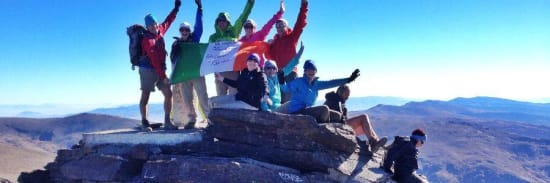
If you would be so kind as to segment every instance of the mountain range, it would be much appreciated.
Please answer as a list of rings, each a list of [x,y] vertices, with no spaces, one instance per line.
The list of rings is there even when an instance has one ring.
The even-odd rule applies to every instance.
[[[359,99],[355,105],[351,99],[347,105],[351,109],[350,116],[368,113],[378,136],[389,136],[390,142],[397,135],[407,136],[414,128],[424,128],[428,134],[428,141],[420,150],[421,173],[427,175],[432,182],[550,182],[550,104],[541,104],[486,97],[477,97],[473,98],[458,98],[448,101],[439,101],[433,100],[403,103],[399,106],[379,104],[366,110],[357,110],[356,106],[369,106],[365,98],[362,104]],[[16,181],[18,172],[41,168],[48,162],[52,162],[57,149],[68,148],[77,143],[83,133],[94,131],[136,127],[139,123],[137,106],[132,105],[124,107],[96,109],[90,112],[59,118],[0,118],[0,169],[0,177]],[[149,114],[162,116],[162,110],[151,109]],[[108,113],[109,115],[91,113]]]

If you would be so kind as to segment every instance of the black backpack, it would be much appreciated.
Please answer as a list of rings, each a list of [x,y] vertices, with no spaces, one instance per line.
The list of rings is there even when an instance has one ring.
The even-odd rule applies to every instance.
[[[142,51],[141,44],[141,43],[146,30],[147,31],[145,27],[141,25],[137,24],[136,24],[127,28],[127,36],[128,34],[130,40],[129,45],[130,60],[132,67],[133,71],[138,64],[143,55],[144,56]]]
[[[395,136],[394,139],[393,143],[386,149],[388,149],[383,161],[383,169],[388,172],[389,172],[393,163],[395,156],[409,141],[410,143],[410,137],[406,136]]]

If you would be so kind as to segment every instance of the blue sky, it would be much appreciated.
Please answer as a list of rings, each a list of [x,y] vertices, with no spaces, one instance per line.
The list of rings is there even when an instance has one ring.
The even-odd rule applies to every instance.
[[[311,0],[307,26],[301,38],[306,46],[302,59],[314,59],[319,67],[318,75],[323,79],[346,77],[356,68],[361,68],[362,74],[358,80],[351,84],[352,96],[393,96],[418,99],[449,99],[457,97],[489,96],[532,101],[550,96],[550,0],[463,0],[459,1],[443,0],[358,0],[324,1]],[[3,25],[0,31],[0,69],[0,104],[86,104],[109,105],[137,103],[140,94],[138,72],[130,70],[128,51],[128,38],[125,33],[125,27],[137,23],[143,24],[143,16],[151,12],[158,20],[163,20],[173,6],[173,1],[133,0],[44,0],[1,0],[0,5],[0,21]],[[206,42],[213,30],[214,17],[221,11],[229,12],[233,20],[240,15],[246,0],[223,1],[215,0],[203,0],[204,14],[204,32],[201,41]],[[177,26],[183,21],[194,23],[195,7],[194,0],[182,0],[182,6],[176,20],[165,37],[167,44],[172,42],[172,36],[177,36]],[[250,17],[263,25],[278,9],[279,0],[257,0]],[[287,0],[285,16],[293,26],[299,9],[299,0]],[[210,95],[214,94],[213,79],[210,75],[207,80]],[[162,97],[160,91],[152,94],[152,102],[160,102]]]

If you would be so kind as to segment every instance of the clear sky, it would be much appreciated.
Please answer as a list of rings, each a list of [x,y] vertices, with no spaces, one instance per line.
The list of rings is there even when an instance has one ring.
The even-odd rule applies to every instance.
[[[489,96],[525,100],[531,100],[550,97],[550,1],[546,0],[376,0],[352,0],[330,1],[310,0],[308,23],[301,38],[306,46],[302,59],[315,59],[321,79],[329,79],[348,76],[354,68],[360,68],[362,74],[357,81],[351,84],[352,96],[393,96],[420,99],[449,99],[457,97]],[[150,12],[161,22],[175,4],[170,0],[1,0],[0,5],[0,69],[0,104],[124,104],[137,103],[140,94],[138,73],[130,69],[128,49],[128,38],[125,33],[127,26],[137,23],[143,24],[143,16]],[[205,43],[212,32],[215,16],[221,11],[228,11],[234,21],[245,6],[245,0],[203,0],[204,14],[204,32],[201,41]],[[250,16],[261,26],[279,9],[279,0],[257,0]],[[193,25],[196,7],[193,0],[182,0],[182,6],[175,22],[164,38],[169,45],[172,41],[172,36],[177,36],[177,26],[183,21],[188,21]],[[293,25],[298,13],[300,0],[287,0],[284,17]],[[207,80],[210,95],[215,94],[213,79],[210,75]],[[160,102],[162,97],[160,92],[154,92],[151,102]]]

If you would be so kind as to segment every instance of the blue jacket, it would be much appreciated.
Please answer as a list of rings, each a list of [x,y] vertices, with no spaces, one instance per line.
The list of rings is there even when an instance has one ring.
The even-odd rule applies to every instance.
[[[266,102],[262,102],[262,106],[263,110],[268,111],[272,111],[278,108],[281,104],[280,80],[284,80],[284,78],[280,78],[278,77],[279,73],[274,76],[267,76],[267,82],[269,90],[269,97],[272,102],[272,104],[270,107]],[[278,73],[282,72],[285,77],[291,73],[295,66],[299,64],[299,59],[300,59],[304,49],[303,45],[298,52],[285,67],[278,71],[280,72]]]
[[[310,85],[306,76],[303,77],[297,78],[289,83],[281,87],[284,92],[290,92],[291,96],[289,109],[288,113],[294,113],[299,111],[307,107],[312,107],[317,98],[319,90],[327,89],[339,86],[348,82],[348,78],[336,79],[328,81],[319,81],[317,76],[314,80]]]

